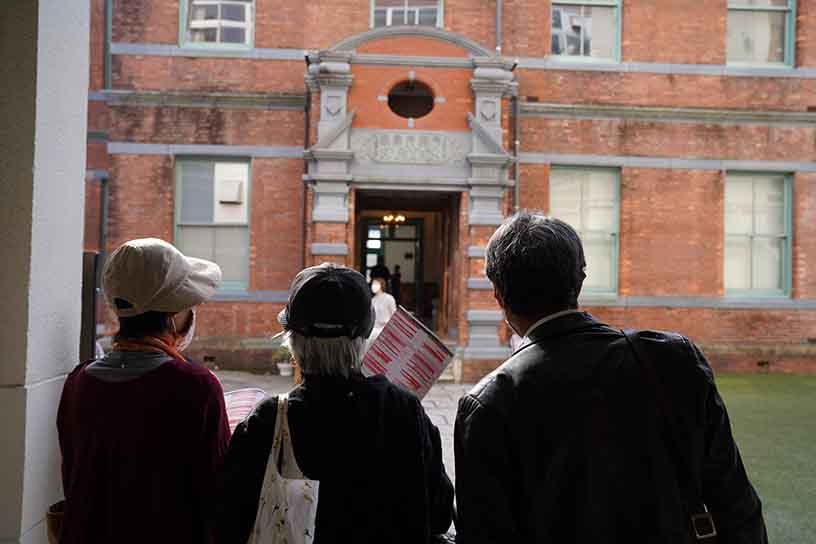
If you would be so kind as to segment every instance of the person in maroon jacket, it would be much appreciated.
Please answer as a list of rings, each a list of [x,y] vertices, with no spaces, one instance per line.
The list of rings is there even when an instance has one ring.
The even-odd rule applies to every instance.
[[[211,510],[217,485],[216,479],[230,436],[221,384],[213,373],[180,354],[195,335],[195,307],[213,295],[222,275],[216,263],[186,257],[169,243],[154,238],[128,241],[112,253],[104,268],[103,281],[106,298],[119,317],[120,328],[114,339],[113,350],[103,358],[82,363],[69,374],[63,390],[57,422],[62,459],[62,474],[66,500],[60,544],[212,543]]]

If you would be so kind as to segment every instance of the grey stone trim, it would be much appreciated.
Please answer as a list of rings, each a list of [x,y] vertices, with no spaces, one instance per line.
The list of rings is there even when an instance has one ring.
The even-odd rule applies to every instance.
[[[306,103],[306,94],[247,94],[218,92],[206,93],[199,93],[164,91],[145,91],[111,90],[103,93],[110,105],[165,106],[188,107],[222,108],[304,110]]]
[[[348,212],[335,209],[327,209],[323,210],[313,210],[312,219],[315,222],[340,223],[348,223]]]
[[[519,162],[531,164],[549,164],[587,166],[598,166],[632,168],[650,168],[688,170],[734,170],[780,172],[816,172],[816,162],[757,160],[688,159],[684,158],[590,155],[554,154],[531,152],[521,152]]]
[[[499,215],[477,214],[472,214],[469,220],[469,225],[494,226],[498,226],[502,224],[505,218],[504,216]]]
[[[318,140],[313,147],[313,149],[329,149],[333,143],[350,127],[356,114],[356,109],[346,114],[342,120],[330,129],[320,138]]]
[[[620,63],[599,61],[593,62],[575,62],[552,57],[538,58],[527,58],[519,58],[519,68],[538,70],[589,71],[614,72],[653,73],[676,75],[698,75],[748,77],[801,78],[807,79],[816,78],[816,68],[764,67],[737,66],[702,64],[680,64],[637,62],[626,62]]]
[[[469,58],[445,57],[409,56],[377,54],[354,54],[351,58],[351,64],[370,65],[411,66],[433,68],[464,68],[468,69],[473,68],[473,61]]]
[[[219,291],[213,296],[212,301],[229,302],[255,302],[278,303],[286,303],[288,300],[288,291],[262,290],[256,291]]]
[[[453,184],[437,185],[431,185],[422,183],[418,183],[414,185],[400,186],[399,191],[421,191],[425,192],[429,191],[440,192],[460,192],[464,188],[460,185]],[[395,190],[395,185],[388,183],[362,182],[352,184],[356,188],[366,190]]]
[[[541,117],[565,119],[579,118],[583,119],[612,120],[624,119],[631,120],[641,120],[647,122],[669,122],[717,124],[753,124],[783,126],[788,127],[804,126],[809,127],[816,126],[816,113],[810,112],[733,110],[719,109],[621,106],[558,104],[525,102],[520,105],[522,117]]]
[[[509,156],[504,149],[502,145],[484,125],[469,111],[467,114],[467,120],[470,127],[480,139],[484,143],[496,154]]]
[[[436,27],[424,26],[392,26],[376,28],[345,39],[335,45],[331,50],[342,51],[352,51],[364,43],[382,38],[402,36],[415,36],[431,38],[449,42],[459,46],[469,51],[476,56],[494,56],[494,52],[465,37],[444,30]]]
[[[304,180],[311,182],[340,182],[347,183],[352,181],[352,177],[350,174],[340,173],[314,173],[312,174],[304,175]],[[321,192],[334,192],[338,193],[342,192],[346,194],[347,190],[331,189],[325,188],[326,186],[322,189],[316,191]]]
[[[675,296],[616,296],[607,297],[587,295],[579,299],[580,305],[591,307],[651,307],[684,308],[729,309],[788,310],[816,310],[816,299],[764,298],[709,297]]]
[[[493,286],[489,279],[485,277],[471,277],[467,279],[467,288],[475,290],[492,290]]]
[[[166,144],[123,142],[108,142],[108,154],[165,155],[190,155],[213,156],[255,157],[264,158],[296,158],[301,159],[303,155],[303,148],[294,146],[268,146],[234,145],[184,144]]]
[[[467,258],[486,258],[486,247],[478,246],[469,246],[467,250]]]
[[[103,130],[98,131],[90,130],[87,133],[86,138],[87,142],[108,142],[108,132]]]
[[[311,244],[311,255],[338,256],[346,256],[349,252],[347,243],[320,243],[316,242]]]
[[[466,320],[469,322],[492,323],[498,323],[504,321],[504,314],[499,310],[468,310],[466,313]]]
[[[103,91],[89,91],[88,96],[88,101],[106,101],[107,99],[106,93]]]
[[[509,347],[499,346],[494,347],[466,347],[463,356],[465,360],[503,360],[509,358],[512,353]]]
[[[110,54],[116,55],[159,56],[182,57],[221,58],[240,58],[270,60],[303,60],[307,52],[301,49],[283,48],[256,48],[240,49],[193,47],[182,47],[168,44],[132,43],[112,42],[110,46]]]
[[[350,161],[354,159],[354,152],[350,150],[336,149],[329,149],[314,147],[304,152],[304,158],[308,160],[320,160],[343,161]],[[334,180],[336,178],[336,174],[330,174]],[[314,176],[320,176],[316,172]]]
[[[349,219],[348,186],[346,181],[335,178],[316,181],[313,185],[313,192],[314,196],[312,214],[312,221],[327,222],[347,223]]]
[[[388,186],[391,190],[398,186],[401,190],[405,186],[419,186],[419,185],[431,187],[442,186],[452,186],[460,190],[469,187],[469,182],[467,178],[436,178],[422,177],[418,178],[400,177],[393,177],[354,175],[352,181],[357,184],[377,183]]]
[[[86,169],[86,173],[85,177],[86,181],[107,180],[109,177],[108,171],[103,169]]]

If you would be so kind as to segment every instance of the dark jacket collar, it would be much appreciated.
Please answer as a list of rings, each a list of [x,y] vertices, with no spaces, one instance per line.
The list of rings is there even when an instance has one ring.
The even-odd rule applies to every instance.
[[[597,327],[605,325],[587,312],[577,312],[563,315],[550,321],[546,321],[528,333],[528,344],[537,343],[546,339],[567,335],[582,330]]]

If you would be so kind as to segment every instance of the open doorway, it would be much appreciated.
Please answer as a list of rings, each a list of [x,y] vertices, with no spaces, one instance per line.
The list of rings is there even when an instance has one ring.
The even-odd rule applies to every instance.
[[[387,289],[398,302],[443,338],[455,341],[459,299],[457,286],[462,275],[459,242],[459,193],[406,191],[356,190],[356,206],[355,261],[360,270],[370,279],[372,273],[382,275],[387,270]]]

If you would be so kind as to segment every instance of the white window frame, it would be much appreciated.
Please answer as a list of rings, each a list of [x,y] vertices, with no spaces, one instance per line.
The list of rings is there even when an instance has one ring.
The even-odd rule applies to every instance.
[[[755,177],[759,176],[778,177],[783,178],[784,219],[785,233],[777,238],[784,238],[780,269],[782,284],[782,289],[740,288],[729,288],[725,285],[726,281],[725,268],[727,245],[727,240],[729,236],[747,237],[752,242],[757,235],[729,234],[727,228],[728,223],[726,215],[728,213],[725,200],[725,190],[723,194],[723,259],[722,264],[724,293],[730,297],[790,297],[792,288],[792,237],[793,177],[790,173],[772,172],[728,171],[725,177],[726,184],[732,179],[737,179],[741,177]],[[754,222],[755,210],[752,206],[752,225]],[[753,277],[753,263],[751,273]]]
[[[784,58],[782,62],[760,62],[730,61],[727,57],[728,53],[726,44],[726,63],[730,65],[743,66],[795,67],[795,62],[796,10],[797,4],[797,0],[788,0],[788,6],[758,6],[745,3],[744,0],[728,0],[727,12],[735,11],[762,12],[785,12]],[[726,26],[728,19],[726,16]]]
[[[620,240],[621,172],[619,168],[573,165],[551,165],[548,186],[552,186],[553,173],[560,171],[595,171],[615,174],[614,217],[613,224],[615,230],[611,232],[601,231],[592,231],[611,236],[613,240],[611,245],[613,250],[611,267],[612,273],[611,289],[602,289],[583,287],[582,292],[586,296],[605,297],[616,297],[619,290],[620,246]],[[553,211],[552,199],[553,191],[549,189],[549,215],[558,217]],[[583,196],[581,202],[581,212],[583,215]],[[576,229],[580,237],[584,231]]]
[[[589,55],[576,55],[554,54],[551,49],[550,54],[550,58],[555,59],[560,62],[582,62],[586,63],[611,62],[619,63],[621,58],[622,24],[622,11],[623,9],[622,0],[552,0],[550,9],[552,18],[552,11],[560,6],[596,7],[615,8],[615,43],[612,57],[596,57]],[[564,32],[565,22],[565,17],[561,11],[562,32]],[[550,43],[552,43],[552,20],[550,23]],[[583,49],[583,40],[581,40],[581,46]]]
[[[394,24],[393,19],[393,13],[397,10],[406,10],[406,13],[413,12],[414,19],[414,23],[407,26],[419,26],[419,10],[423,8],[435,8],[437,11],[436,24],[431,26],[439,28],[443,28],[444,16],[444,0],[438,0],[436,3],[431,0],[427,0],[423,2],[415,0],[405,0],[403,7],[377,7],[376,0],[370,0],[370,28],[384,28],[394,26],[405,26],[405,22]],[[375,27],[376,12],[386,10],[386,23],[385,27]],[[421,25],[425,27],[431,25]]]
[[[251,241],[252,181],[252,162],[250,158],[235,157],[181,156],[175,158],[175,172],[176,182],[174,214],[174,244],[180,239],[180,227],[230,227],[246,229],[247,260],[245,264],[246,268],[246,281],[222,280],[218,290],[227,292],[246,291],[249,287],[251,273],[250,266]],[[246,186],[244,190],[246,213],[246,222],[219,222],[214,219],[210,222],[185,222],[181,220],[183,196],[183,170],[185,163],[191,162],[208,162],[214,166],[220,163],[243,164],[247,165],[247,175]],[[214,197],[217,190],[214,186]]]
[[[245,49],[254,47],[255,7],[255,0],[248,1],[228,0],[180,0],[180,45],[187,47],[216,48]],[[202,21],[191,21],[188,27],[189,14],[188,10],[191,3],[197,6],[218,6],[220,14],[221,5],[234,5],[244,7],[246,16],[245,22],[226,20],[221,18]],[[245,30],[245,43],[229,43],[221,41],[221,28],[240,28]],[[217,40],[213,42],[197,42],[189,39],[189,30],[206,30],[215,28],[217,32]]]

